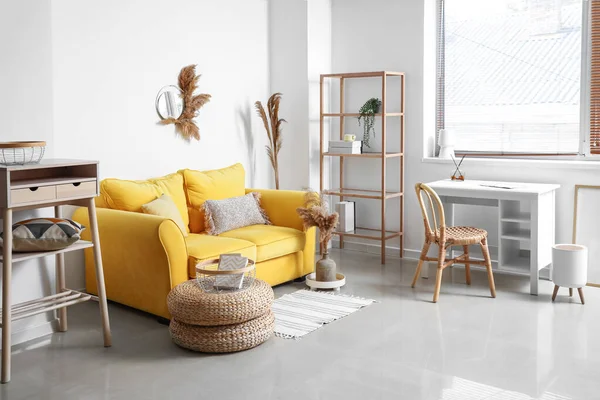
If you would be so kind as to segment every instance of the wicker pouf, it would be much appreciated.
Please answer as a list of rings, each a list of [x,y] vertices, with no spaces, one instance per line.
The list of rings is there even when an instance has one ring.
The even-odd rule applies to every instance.
[[[216,294],[212,293],[205,293],[198,285],[195,280],[189,280],[173,288],[167,298],[168,309],[173,319],[190,325],[209,326],[229,325],[244,322],[264,315],[270,310],[274,297],[273,291],[267,283],[257,279],[252,286],[246,290],[237,292]]]
[[[182,347],[195,351],[211,353],[220,353],[235,352],[249,349],[258,346],[267,340],[272,336],[274,328],[274,314],[269,310],[267,314],[249,321],[237,324],[222,326],[209,326],[211,327],[189,325],[172,320],[170,324],[170,331],[173,342]]]
[[[245,290],[229,293],[205,293],[198,285],[195,280],[190,280],[179,285],[172,289],[167,298],[168,309],[172,317],[170,325],[170,331],[172,339],[177,345],[191,350],[217,353],[241,351],[254,347],[262,343],[272,336],[274,329],[274,317],[270,309],[274,298],[274,292],[268,284],[260,280],[255,280],[253,286]]]

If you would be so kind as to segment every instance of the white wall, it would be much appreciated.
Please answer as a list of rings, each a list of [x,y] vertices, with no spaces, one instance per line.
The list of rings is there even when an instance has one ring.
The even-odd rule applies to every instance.
[[[2,125],[0,132],[0,141],[33,140],[43,140],[48,142],[47,156],[51,157],[53,153],[53,125],[51,33],[50,0],[33,0],[7,1],[1,0],[0,5],[0,77],[0,86],[4,94],[0,97],[0,118]],[[13,304],[52,294],[54,286],[54,258],[49,258],[15,264],[13,268],[12,291]],[[13,342],[17,343],[52,331],[49,322],[53,319],[52,312],[16,322],[13,326]],[[13,213],[13,222],[33,217],[51,215],[51,208],[37,211]]]
[[[206,0],[174,0],[167,2],[160,0],[108,0],[100,2],[83,2],[76,0],[55,0],[52,5],[52,40],[54,64],[54,123],[56,156],[100,159],[102,177],[143,178],[167,174],[182,168],[205,169],[219,168],[242,161],[248,173],[248,185],[271,186],[269,166],[263,149],[266,139],[253,108],[254,101],[268,98],[268,31],[267,2],[263,0],[223,0],[218,2]],[[199,124],[201,140],[188,143],[175,135],[173,126],[160,126],[154,107],[155,96],[162,86],[177,83],[178,70],[189,64],[197,64],[197,72],[202,74],[198,91],[212,94],[212,100],[200,110]]]
[[[308,176],[309,172],[307,156],[308,152],[308,78],[307,11],[307,0],[277,0],[269,2],[270,88],[272,93],[279,92],[283,94],[280,110],[280,118],[284,118],[288,122],[283,125],[283,144],[279,154],[280,170],[280,189],[299,189],[308,184]],[[267,101],[265,97],[263,104]],[[263,130],[261,134],[266,135]]]
[[[332,37],[331,0],[309,0],[307,4],[308,22],[307,26],[308,54],[308,137],[309,142],[307,152],[309,168],[308,186],[318,190],[320,182],[319,168],[310,168],[310,166],[319,164],[320,150],[320,74],[332,73],[332,56],[331,51]],[[329,82],[324,82],[324,92],[325,108],[331,92]],[[330,120],[324,120],[324,132],[330,132]],[[326,179],[328,171],[324,171]]]
[[[452,171],[452,164],[422,162],[425,138],[433,134],[434,107],[431,81],[435,79],[430,55],[434,52],[431,30],[435,20],[430,0],[424,2],[411,0],[371,0],[368,7],[364,7],[364,2],[357,0],[332,0],[333,70],[337,72],[365,71],[386,69],[406,72],[407,86],[406,101],[406,195],[405,222],[407,256],[416,257],[423,243],[422,221],[413,190],[415,182],[425,182],[448,178]],[[574,184],[600,184],[600,166],[589,164],[583,166],[568,163],[508,161],[504,160],[496,161],[478,162],[466,160],[463,165],[469,179],[482,179],[529,182],[554,182],[562,185],[557,195],[556,211],[557,217],[557,242],[567,242],[571,241]],[[351,178],[347,186],[368,187],[378,186],[372,176],[379,175],[379,167],[360,160],[360,165],[350,166],[346,174]],[[378,226],[379,206],[372,201],[359,203],[359,223]],[[355,96],[348,100],[353,108],[361,105],[364,99],[375,93],[367,86],[359,86]],[[398,174],[395,167],[388,169],[388,185],[393,189],[397,187]],[[397,206],[389,201],[391,228],[398,227]],[[423,75],[424,68],[428,68],[428,75]],[[485,222],[487,215],[479,215]],[[429,92],[425,93],[423,88],[428,88]]]

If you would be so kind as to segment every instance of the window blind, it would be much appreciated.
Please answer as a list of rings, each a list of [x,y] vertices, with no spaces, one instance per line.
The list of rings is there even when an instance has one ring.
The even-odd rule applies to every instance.
[[[600,154],[600,0],[591,0],[590,26],[591,36],[591,42],[590,46],[591,52],[590,77],[590,150],[591,154]]]
[[[578,154],[580,145],[581,49],[583,0],[486,1],[464,0],[438,0],[438,23],[436,128],[453,130],[456,142],[455,151],[501,155],[519,155]],[[597,11],[594,19],[597,32],[595,44],[598,48],[596,63],[597,90],[591,93],[596,98],[598,123],[596,141],[600,153],[600,0],[592,0]]]

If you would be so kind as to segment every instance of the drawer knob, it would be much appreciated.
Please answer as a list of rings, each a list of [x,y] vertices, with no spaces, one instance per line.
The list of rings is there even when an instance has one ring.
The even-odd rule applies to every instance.
[[[77,187],[80,186],[81,182],[75,182],[77,183],[73,183],[73,186]]]
[[[29,190],[34,192],[38,190],[38,187],[30,187]]]

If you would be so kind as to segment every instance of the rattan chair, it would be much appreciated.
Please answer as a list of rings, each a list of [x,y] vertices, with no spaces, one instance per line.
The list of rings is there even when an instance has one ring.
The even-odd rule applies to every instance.
[[[482,229],[462,226],[450,227],[445,226],[445,217],[441,200],[435,191],[425,184],[417,182],[415,189],[421,209],[425,228],[425,240],[411,287],[415,287],[423,265],[424,261],[437,261],[436,281],[433,302],[436,303],[439,298],[443,269],[456,263],[465,264],[466,281],[467,285],[471,284],[470,264],[484,265],[487,270],[490,291],[492,297],[496,297],[494,281],[487,241],[487,232]],[[484,260],[470,260],[469,255],[469,245],[480,244]],[[446,250],[453,246],[462,246],[464,254],[446,261]],[[439,245],[438,258],[426,257],[432,243]],[[427,206],[433,219],[433,226],[430,222]],[[426,206],[424,201],[423,194],[427,197],[428,201]],[[439,226],[435,215],[439,215]]]

